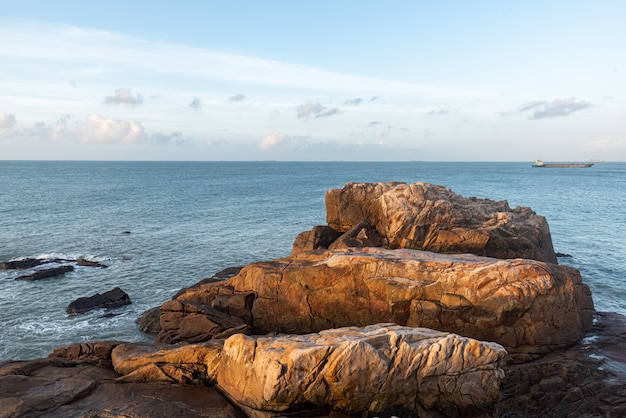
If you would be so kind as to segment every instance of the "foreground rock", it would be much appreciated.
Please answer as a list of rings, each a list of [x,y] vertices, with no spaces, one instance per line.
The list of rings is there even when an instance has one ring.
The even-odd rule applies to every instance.
[[[461,197],[444,187],[423,183],[408,184],[397,183],[348,183],[340,189],[329,190],[326,195],[327,224],[331,231],[323,227],[307,232],[296,240],[294,253],[309,249],[330,248],[339,233],[347,232],[363,223],[370,225],[382,238],[382,245],[389,248],[408,248],[443,253],[466,253],[499,258],[524,258],[553,263],[557,262],[547,221],[527,207],[518,207],[511,209],[506,201]]]
[[[252,409],[279,412],[315,407],[328,407],[351,415],[365,411],[372,413],[383,413],[392,409],[417,412],[435,409],[450,415],[459,415],[470,410],[491,409],[498,397],[500,381],[504,375],[501,368],[506,351],[500,346],[492,343],[485,343],[451,334],[424,329],[403,327],[388,324],[363,327],[341,328],[303,336],[259,337],[233,336],[225,341],[218,374],[218,384],[231,398]]]
[[[118,287],[113,289],[102,294],[99,293],[89,297],[82,297],[77,299],[69,304],[66,310],[67,314],[81,314],[96,309],[102,309],[100,308],[110,309],[130,304],[132,304],[128,294]]]
[[[222,417],[240,417],[245,415],[216,390],[205,386],[208,381],[197,378],[186,380],[184,369],[197,370],[199,365],[208,364],[210,345],[220,345],[219,341],[178,346],[141,343],[122,343],[118,341],[101,341],[60,347],[51,354],[51,358],[18,362],[8,361],[0,363],[0,417],[64,417],[68,416],[187,417],[209,416]],[[464,416],[519,417],[615,417],[626,416],[626,317],[614,314],[597,313],[593,328],[582,343],[524,364],[511,364],[502,366],[505,373],[495,411],[488,414],[463,412]],[[363,413],[348,415],[326,408],[310,412],[305,416],[328,417],[416,417],[418,412],[397,411],[387,414]],[[306,412],[257,413],[244,406],[249,416],[303,416]],[[124,363],[123,377],[111,370],[111,352],[119,355],[120,364]],[[423,416],[440,418],[455,415],[452,410],[440,411],[431,408]],[[218,371],[207,366],[207,374],[216,380]],[[165,373],[148,373],[151,367]]]
[[[39,417],[54,418],[77,417],[164,417],[194,418],[204,416],[223,418],[245,418],[244,414],[215,390],[204,386],[195,386],[157,382],[139,383],[119,382],[117,374],[112,370],[86,363],[51,358],[19,362],[0,362],[0,417]]]
[[[272,332],[307,333],[344,326],[364,326],[385,321],[413,327],[424,327],[451,332],[485,341],[494,341],[504,346],[518,361],[575,344],[591,326],[593,304],[588,287],[583,284],[578,271],[568,267],[528,260],[500,260],[470,255],[445,255],[413,250],[387,250],[378,248],[307,252],[282,259],[248,265],[228,281],[208,283],[188,289],[177,297],[181,303],[195,302],[210,306],[249,321],[256,333]]]

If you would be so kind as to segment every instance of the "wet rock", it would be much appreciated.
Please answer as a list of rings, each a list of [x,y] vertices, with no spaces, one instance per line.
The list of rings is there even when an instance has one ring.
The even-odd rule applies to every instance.
[[[110,309],[130,304],[131,302],[128,294],[118,287],[102,294],[99,293],[89,297],[82,297],[77,299],[69,304],[66,310],[67,314],[81,314],[96,309],[105,308]]]
[[[46,269],[38,270],[31,274],[17,277],[15,280],[28,281],[42,280],[43,279],[50,278],[62,275],[66,273],[74,270],[74,266],[63,266]]]
[[[101,263],[80,258],[76,260],[76,264],[80,266],[92,267],[97,268],[107,268],[107,266]]]
[[[40,265],[46,262],[40,259],[27,258],[27,259],[18,260],[0,263],[0,270],[20,270],[32,268]]]

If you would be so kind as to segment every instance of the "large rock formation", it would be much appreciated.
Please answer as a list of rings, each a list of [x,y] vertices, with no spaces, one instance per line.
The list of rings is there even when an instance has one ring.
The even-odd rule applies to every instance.
[[[593,305],[589,289],[582,282],[579,272],[572,268],[530,260],[501,260],[470,255],[445,255],[413,250],[388,250],[380,248],[342,250],[305,252],[285,258],[251,264],[243,268],[239,274],[226,281],[210,283],[191,288],[177,297],[181,301],[194,301],[209,305],[229,306],[228,297],[239,299],[254,294],[255,298],[248,311],[239,317],[248,317],[256,333],[268,332],[305,333],[344,326],[362,326],[383,322],[390,322],[413,327],[426,327],[502,344],[519,360],[577,343],[591,324]]]
[[[361,413],[348,415],[326,408],[309,411],[259,412],[243,406],[247,415],[223,397],[218,387],[206,387],[217,379],[219,366],[199,367],[207,364],[223,341],[215,341],[184,345],[165,345],[141,343],[124,343],[117,341],[87,342],[58,348],[46,359],[0,362],[0,417],[126,416],[131,417],[238,417],[307,416],[340,418],[389,417],[416,417],[418,412],[393,410],[389,413]],[[620,315],[597,313],[593,328],[582,343],[563,351],[556,352],[528,363],[503,365],[505,377],[500,386],[500,396],[494,411],[488,413],[470,408],[459,412],[458,408],[432,409],[420,416],[440,418],[458,415],[481,417],[537,417],[541,416],[608,417],[626,416],[626,318]],[[235,348],[236,338],[246,345],[245,353],[250,353],[249,338],[236,336],[230,341]],[[122,376],[111,369],[112,356],[117,356],[116,361]],[[288,357],[300,358],[306,353],[297,352]],[[277,347],[285,354],[292,348]],[[286,361],[292,367],[300,364]],[[204,369],[208,380],[200,374]],[[390,344],[389,352],[397,348]],[[432,353],[439,349],[431,346]]]
[[[421,328],[410,328],[389,324],[358,328],[341,328],[303,336],[259,337],[233,336],[225,341],[218,374],[218,385],[233,399],[246,406],[254,409],[280,412],[315,407],[328,407],[350,414],[362,412],[381,413],[396,408],[417,412],[435,408],[454,416],[468,409],[485,408],[490,409],[498,398],[500,381],[504,375],[500,367],[506,353],[502,346]]]
[[[466,253],[499,258],[526,258],[553,263],[557,262],[552,244],[550,232],[545,218],[537,215],[528,207],[518,207],[511,209],[506,201],[461,197],[444,187],[423,183],[408,184],[397,183],[348,183],[340,189],[329,190],[326,194],[326,206],[328,227],[336,232],[318,228],[307,232],[296,241],[294,252],[310,249],[329,248],[337,234],[346,232],[365,222],[373,227],[383,238],[382,245],[391,249],[402,248],[416,249],[443,253]]]

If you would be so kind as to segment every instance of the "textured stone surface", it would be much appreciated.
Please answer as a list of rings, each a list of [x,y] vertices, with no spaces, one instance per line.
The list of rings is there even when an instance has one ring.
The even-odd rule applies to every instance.
[[[228,313],[228,298],[226,301],[226,312],[205,304],[201,301],[177,300],[168,301],[161,306],[160,326],[161,330],[157,337],[157,342],[176,343],[181,341],[192,342],[199,342],[217,338],[224,338],[235,333],[251,333],[251,328],[246,320],[247,311],[243,318]],[[224,295],[217,294],[213,301],[213,307],[225,300]],[[235,297],[235,302],[239,299]],[[245,300],[241,301],[245,305]]]
[[[383,322],[448,331],[486,341],[496,341],[518,358],[549,352],[576,343],[590,326],[593,304],[588,287],[583,284],[578,271],[568,267],[528,260],[501,260],[470,255],[445,255],[413,250],[387,250],[379,248],[366,248],[331,251],[304,252],[292,257],[251,264],[228,281],[197,286],[178,296],[182,300],[200,300],[208,304],[221,293],[254,293],[256,298],[249,312],[254,329],[260,332],[306,333],[344,326],[363,326]]]
[[[407,184],[397,183],[348,183],[340,189],[329,190],[326,195],[327,225],[336,231],[345,232],[365,221],[374,227],[384,238],[383,245],[389,248],[409,248],[444,253],[466,253],[499,258],[522,258],[557,263],[547,222],[544,217],[536,215],[529,207],[518,207],[511,209],[506,201],[493,201],[488,199],[466,198],[455,194],[445,187],[424,183]]]
[[[218,377],[219,386],[232,397],[247,406],[258,410],[283,411],[311,406],[328,407],[347,413],[366,411],[376,413],[399,407],[412,411],[431,409],[461,411],[470,407],[490,408],[498,398],[500,381],[504,374],[500,367],[506,352],[501,346],[493,343],[485,343],[451,334],[426,329],[402,327],[391,324],[382,324],[359,328],[354,327],[323,331],[318,334],[278,337],[250,337],[239,335],[231,337],[225,341]]]
[[[137,382],[162,381],[176,383],[193,383],[210,385],[215,382],[217,377],[217,370],[221,356],[223,340],[213,340],[205,343],[176,346],[165,344],[135,343],[122,344],[115,347],[111,356],[113,366],[116,372],[125,376],[122,380]]]
[[[29,417],[63,418],[68,417],[132,417],[137,418],[180,417],[246,417],[241,411],[216,391],[207,387],[154,382],[144,383],[122,383],[117,381],[118,376],[114,371],[92,365],[71,363],[55,359],[40,359],[22,362],[0,362],[0,418]]]

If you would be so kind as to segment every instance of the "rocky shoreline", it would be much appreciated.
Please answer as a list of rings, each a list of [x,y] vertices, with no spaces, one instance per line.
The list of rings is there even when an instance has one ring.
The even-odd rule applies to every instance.
[[[351,183],[326,193],[327,224],[298,235],[290,256],[237,268],[230,268],[181,291],[139,320],[142,331],[159,333],[154,344],[113,341],[97,341],[56,348],[47,359],[0,362],[0,417],[27,416],[162,416],[273,417],[277,416],[404,417],[484,416],[495,417],[626,416],[626,318],[618,314],[595,312],[590,292],[577,270],[558,265],[546,220],[528,208],[510,208],[507,203],[459,196],[444,187],[420,183]]]

